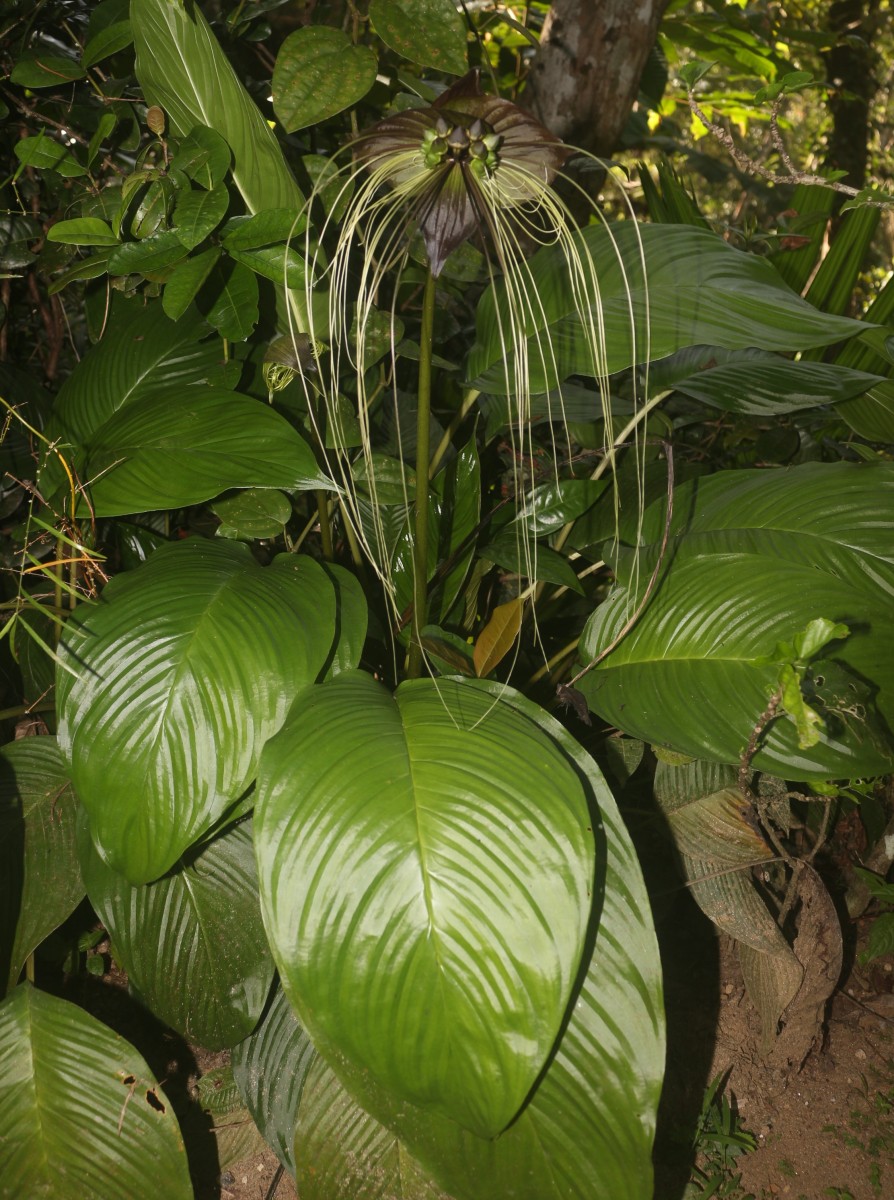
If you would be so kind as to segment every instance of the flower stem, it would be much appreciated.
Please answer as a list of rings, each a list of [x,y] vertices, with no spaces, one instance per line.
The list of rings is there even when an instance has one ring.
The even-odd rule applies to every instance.
[[[320,532],[323,557],[327,561],[332,561],[334,557],[332,535],[329,512],[329,495],[324,489],[316,489],[315,494],[318,518],[320,525]]]
[[[427,620],[428,514],[430,449],[430,413],[434,315],[435,303],[435,281],[430,269],[426,279],[423,300],[417,402],[417,426],[414,559],[414,595],[412,632],[406,673],[410,679],[421,676],[423,663],[421,631]]]

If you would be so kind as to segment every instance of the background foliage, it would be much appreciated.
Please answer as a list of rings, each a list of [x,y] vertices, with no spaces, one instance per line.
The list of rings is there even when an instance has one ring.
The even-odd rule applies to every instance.
[[[736,940],[769,1065],[800,1066],[840,974],[842,933],[823,860],[839,819],[858,809],[874,874],[835,880],[853,913],[885,890],[886,778],[894,762],[891,633],[893,396],[888,0],[655,2],[642,29],[624,25],[630,5],[604,4],[599,16],[622,31],[630,83],[589,143],[612,160],[573,155],[558,186],[581,228],[570,240],[593,263],[600,293],[581,304],[563,243],[523,246],[529,309],[518,319],[516,280],[481,232],[455,250],[434,284],[411,219],[368,307],[357,304],[367,251],[355,244],[343,278],[311,279],[309,261],[332,262],[360,180],[338,172],[347,140],[382,117],[429,105],[471,65],[494,91],[546,118],[552,55],[576,3],[456,7],[448,0],[190,5],[176,0],[49,0],[7,5],[2,21],[0,279],[3,750],[0,754],[0,1039],[3,1178],[30,1195],[130,1196],[162,1169],[167,1193],[190,1195],[190,1113],[224,1120],[203,1095],[174,1104],[137,1050],[96,1018],[84,978],[126,979],[133,1000],[196,1047],[233,1050],[225,1084],[308,1196],[648,1198],[664,1036],[655,928],[667,909],[646,887],[656,837],[707,916]],[[599,97],[580,83],[568,129],[585,129]],[[579,27],[573,69],[599,66]]]

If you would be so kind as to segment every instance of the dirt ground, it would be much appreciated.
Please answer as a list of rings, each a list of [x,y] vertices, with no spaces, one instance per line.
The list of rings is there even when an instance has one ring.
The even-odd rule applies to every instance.
[[[759,1021],[747,998],[733,945],[728,939],[718,937],[697,911],[688,911],[664,946],[669,1033],[669,1059],[656,1151],[656,1200],[688,1200],[701,1194],[692,1184],[687,1191],[692,1134],[708,1082],[722,1075],[727,1095],[734,1096],[740,1126],[754,1134],[758,1148],[737,1158],[718,1195],[740,1200],[785,1197],[795,1200],[890,1200],[894,1197],[894,958],[880,959],[865,968],[853,962],[860,941],[855,938],[845,984],[830,1004],[822,1044],[816,1044],[800,1072],[784,1077],[768,1071],[758,1051]]]
[[[787,1079],[769,1075],[757,1050],[758,1020],[746,996],[733,947],[691,912],[691,925],[684,925],[683,947],[666,952],[675,959],[667,980],[670,1034],[669,1070],[657,1153],[655,1200],[688,1200],[700,1195],[690,1181],[691,1135],[707,1083],[718,1075],[726,1077],[726,1095],[734,1095],[740,1125],[755,1135],[758,1148],[739,1157],[716,1195],[741,1200],[751,1195],[757,1200],[894,1200],[894,958],[882,959],[865,968],[853,966],[844,989],[831,1002],[823,1045],[815,1047],[801,1071]],[[220,1200],[297,1200],[293,1181],[284,1173],[271,1196],[268,1191],[278,1163],[269,1151],[228,1166],[221,1179]]]
[[[664,967],[669,1051],[656,1146],[656,1200],[697,1200],[698,1196],[724,1197],[728,1200],[894,1200],[894,955],[860,967],[856,957],[869,925],[852,929],[844,984],[830,1004],[822,1044],[816,1044],[800,1072],[784,1077],[768,1071],[758,1051],[758,1019],[745,993],[733,944],[717,933],[685,892],[665,913],[659,932]],[[298,1200],[295,1186],[245,1115],[232,1127],[216,1130],[196,1115],[195,1080],[227,1062],[227,1053],[208,1054],[188,1045],[135,1006],[126,991],[126,977],[115,968],[103,981],[82,979],[79,1001],[140,1046],[178,1111],[196,1179],[196,1200]],[[736,1158],[731,1168],[725,1166],[717,1190],[705,1192],[692,1181],[693,1137],[708,1083],[719,1075],[738,1112],[737,1126],[753,1133],[757,1148]],[[699,1164],[711,1170],[710,1147],[701,1142]]]

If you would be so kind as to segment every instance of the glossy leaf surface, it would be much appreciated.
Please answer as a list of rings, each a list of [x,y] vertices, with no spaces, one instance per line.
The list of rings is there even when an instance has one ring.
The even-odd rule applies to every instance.
[[[329,657],[335,636],[335,592],[323,569],[307,557],[284,556],[262,569],[240,543],[190,540],[157,549],[143,567],[112,580],[98,605],[76,615],[68,624],[60,652],[75,673],[58,672],[59,744],[72,766],[72,780],[89,817],[94,842],[107,863],[137,885],[157,878],[241,796],[253,778],[262,745],[282,724],[294,695],[316,679]]]
[[[788,642],[812,620],[843,621],[851,635],[825,649],[812,667],[813,687],[828,729],[814,748],[799,747],[796,726],[784,715],[770,724],[754,762],[757,767],[791,779],[834,778],[886,773],[894,758],[889,729],[894,706],[894,624],[890,619],[894,582],[894,556],[887,533],[894,489],[894,472],[890,466],[841,464],[809,464],[789,471],[732,471],[683,485],[675,499],[674,534],[660,580],[642,616],[620,644],[580,685],[593,709],[625,731],[694,756],[733,764],[739,761],[753,727],[776,686],[779,666],[771,660],[777,643]],[[629,616],[651,573],[664,522],[664,503],[649,508],[643,537],[653,545],[642,554],[639,585],[629,583],[626,555],[617,562],[622,587],[591,617],[580,646],[584,663],[608,645]]]
[[[171,391],[120,411],[90,435],[86,448],[85,472],[92,511],[97,516],[113,516],[185,506],[214,498],[230,488],[261,487],[298,490],[332,486],[319,469],[310,446],[296,430],[269,405],[236,392],[206,388],[185,394]]]
[[[71,914],[86,892],[78,863],[75,836],[77,804],[69,783],[66,765],[53,737],[27,737],[0,750],[0,987],[4,991],[14,986],[29,954]]]
[[[355,1200],[450,1200],[395,1135],[373,1118],[351,1098],[325,1060],[317,1055],[311,1064],[301,1098],[295,1135],[295,1158],[298,1165],[297,1181],[303,1200],[333,1200],[348,1196]]]
[[[112,938],[116,960],[123,966],[132,985],[149,1010],[192,1042],[212,1050],[231,1047],[252,1032],[260,1017],[272,981],[273,965],[262,926],[250,821],[230,828],[187,856],[184,862],[157,882],[135,887],[104,863],[93,846],[87,822],[82,819],[79,841],[84,879],[90,901]]]
[[[396,1099],[342,1059],[326,1056],[341,1080],[366,1109],[391,1130],[442,1186],[459,1200],[488,1200],[507,1195],[523,1200],[652,1200],[651,1147],[664,1061],[664,1026],[661,999],[661,972],[649,905],[637,858],[614,801],[596,765],[563,728],[534,705],[503,685],[479,682],[460,685],[512,705],[551,738],[574,763],[588,791],[597,838],[597,870],[594,905],[577,996],[550,1062],[517,1120],[496,1140],[481,1139],[447,1118]]]
[[[77,1006],[22,984],[0,1006],[0,1181],[5,1196],[41,1200],[113,1200],[145,1194],[147,1178],[163,1180],[165,1200],[191,1200],[193,1194],[183,1142],[173,1109],[143,1059],[131,1044]]]
[[[653,391],[671,387],[707,404],[725,411],[762,416],[779,415],[847,401],[862,395],[880,381],[878,376],[841,366],[804,360],[794,361],[758,350],[724,351],[716,347],[693,347],[655,365],[650,372],[650,385]]]
[[[277,984],[261,1022],[253,1033],[233,1049],[232,1064],[234,1077],[247,1107],[266,1140],[290,1172],[295,1173],[294,1138],[295,1124],[300,1100],[309,1069],[316,1056],[316,1052],[307,1034],[296,1018],[281,987]]]
[[[367,675],[348,672],[298,698],[284,729],[264,750],[258,784],[256,839],[265,923],[287,994],[323,1055],[344,1055],[358,1076],[370,1075],[393,1093],[450,1116],[487,1137],[502,1131],[520,1108],[556,1039],[579,963],[590,904],[594,853],[585,791],[566,757],[536,724],[511,707],[450,680],[404,683],[394,697]]]
[[[863,323],[822,313],[790,291],[766,261],[734,249],[708,231],[689,226],[622,224],[589,227],[581,236],[594,263],[599,283],[599,313],[592,318],[603,322],[605,362],[594,364],[576,310],[569,275],[558,248],[543,249],[531,261],[528,291],[539,299],[526,318],[530,392],[546,392],[573,373],[596,377],[601,368],[611,374],[638,363],[662,358],[686,346],[706,345],[738,350],[758,345],[766,350],[794,351],[850,338],[866,328]],[[493,302],[505,305],[501,290],[490,289],[479,303],[476,340],[467,363],[467,376],[481,390],[506,391],[505,350]],[[512,327],[507,313],[503,313],[503,328]]]
[[[189,388],[202,385],[225,386],[234,373],[226,367],[220,341],[208,338],[209,328],[196,312],[176,322],[168,319],[159,303],[145,305],[136,301],[115,306],[102,340],[87,353],[60,390],[53,411],[53,420],[65,438],[81,446],[119,409],[174,390],[184,396]]]

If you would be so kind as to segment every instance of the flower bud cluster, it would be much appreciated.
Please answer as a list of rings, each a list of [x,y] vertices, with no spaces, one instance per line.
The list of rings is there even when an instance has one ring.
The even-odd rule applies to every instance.
[[[462,124],[454,124],[443,114],[439,114],[433,128],[424,129],[422,140],[423,159],[427,168],[435,168],[446,162],[452,164],[467,163],[479,176],[493,172],[499,163],[498,150],[503,139],[482,118],[475,118],[467,127]]]

